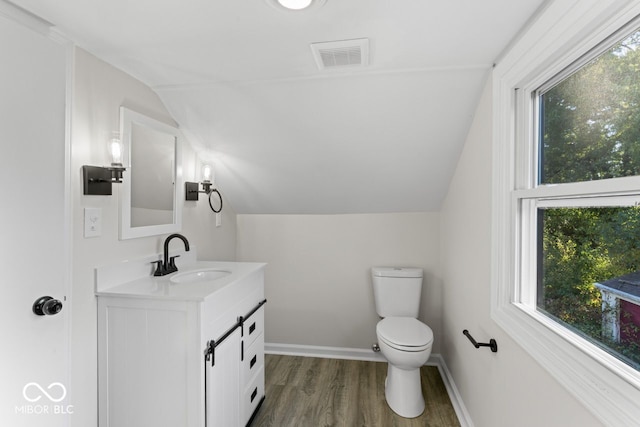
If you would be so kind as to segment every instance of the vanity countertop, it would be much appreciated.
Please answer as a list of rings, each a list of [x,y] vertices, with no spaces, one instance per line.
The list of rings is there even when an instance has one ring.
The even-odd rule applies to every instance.
[[[119,283],[108,286],[100,286],[96,283],[96,296],[102,296],[159,299],[193,301],[201,301],[245,277],[253,273],[263,270],[266,263],[243,262],[196,261],[180,267],[180,271],[163,276],[157,277],[148,275],[130,280],[126,278]],[[175,283],[170,279],[181,274],[208,270],[228,272],[226,276],[210,280],[203,279],[184,283]],[[97,279],[99,280],[101,271],[97,271]],[[110,280],[112,284],[118,281]]]

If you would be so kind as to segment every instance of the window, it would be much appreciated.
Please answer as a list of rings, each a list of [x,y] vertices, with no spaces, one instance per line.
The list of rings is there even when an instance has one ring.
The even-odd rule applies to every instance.
[[[538,266],[536,307],[541,313],[637,370],[640,366],[640,352],[637,332],[640,324],[634,314],[640,312],[640,257],[640,212],[637,206],[620,207],[567,207],[538,207],[537,212],[538,225],[537,230]],[[561,204],[564,200],[560,199],[553,204]],[[597,200],[590,200],[593,205],[597,205]],[[624,198],[617,202],[624,203]]]
[[[636,369],[640,368],[639,322],[635,313],[640,313],[640,228],[639,192],[625,192],[612,197],[619,189],[614,178],[640,175],[640,30],[636,29],[619,40],[605,42],[605,52],[587,55],[588,62],[581,59],[579,69],[561,73],[535,92],[533,100],[539,111],[532,119],[535,125],[538,156],[530,156],[529,160],[534,162],[531,192],[521,195],[521,202],[536,210],[525,217],[527,221],[536,221],[536,241],[522,239],[527,244],[536,244],[536,259],[524,259],[523,263],[534,262],[536,272],[536,310]],[[563,193],[551,198],[537,196],[536,188],[556,184]],[[599,186],[584,185],[580,193],[571,183],[601,181]]]
[[[551,2],[532,25],[495,67],[493,79],[494,103],[494,198],[492,262],[492,318],[515,340],[606,425],[621,426],[634,425],[640,417],[640,281],[640,83],[640,5],[606,0],[583,2]]]
[[[539,98],[539,184],[556,184],[597,180],[619,177],[640,175],[640,87],[638,83],[640,76],[640,32],[636,29],[611,45],[607,40],[603,46],[606,50],[592,58],[591,53],[577,63],[578,69],[564,72],[553,78],[536,93]]]

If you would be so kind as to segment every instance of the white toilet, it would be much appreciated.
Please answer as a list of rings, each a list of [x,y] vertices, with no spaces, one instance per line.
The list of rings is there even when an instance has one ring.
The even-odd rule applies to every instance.
[[[429,327],[417,319],[419,310],[423,273],[421,268],[407,268],[377,267],[372,269],[372,278],[376,311],[382,319],[377,323],[376,330],[380,350],[388,362],[388,370],[385,385],[385,394],[388,405],[394,412],[403,417],[412,418],[421,415],[425,407],[425,403],[421,388],[420,367],[425,364],[430,355],[433,341],[433,332]]]

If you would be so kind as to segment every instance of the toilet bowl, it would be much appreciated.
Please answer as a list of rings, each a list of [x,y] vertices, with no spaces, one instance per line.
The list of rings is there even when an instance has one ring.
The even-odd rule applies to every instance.
[[[386,317],[377,323],[376,332],[381,352],[388,361],[387,378],[385,382],[385,395],[388,405],[394,412],[403,417],[412,418],[421,415],[425,407],[424,397],[421,390],[420,367],[426,363],[429,358],[433,341],[433,331],[426,325],[413,317]]]

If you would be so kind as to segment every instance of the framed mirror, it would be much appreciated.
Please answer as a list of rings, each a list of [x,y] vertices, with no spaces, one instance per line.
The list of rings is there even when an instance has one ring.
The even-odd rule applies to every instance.
[[[124,107],[120,107],[120,128],[125,157],[124,164],[127,169],[123,174],[123,181],[120,193],[120,239],[126,239],[178,232],[181,228],[183,189],[181,167],[181,143],[179,130],[171,126]]]

